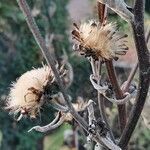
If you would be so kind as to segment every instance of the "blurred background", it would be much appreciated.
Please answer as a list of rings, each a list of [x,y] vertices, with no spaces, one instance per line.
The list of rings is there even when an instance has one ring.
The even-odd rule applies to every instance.
[[[63,150],[71,149],[68,144],[67,144],[73,135],[73,130],[71,126],[66,123],[55,131],[49,133],[43,134],[36,132],[27,133],[28,129],[37,124],[44,125],[48,123],[53,119],[55,111],[51,107],[47,106],[44,107],[41,118],[37,118],[36,120],[27,119],[23,119],[19,122],[16,122],[13,116],[8,115],[8,112],[4,111],[2,107],[9,92],[9,88],[11,83],[17,79],[20,75],[33,67],[37,67],[42,66],[43,57],[25,21],[24,17],[18,8],[17,2],[14,0],[1,0],[0,3],[0,106],[0,150]],[[79,56],[72,51],[71,31],[73,22],[79,23],[86,20],[94,18],[98,18],[95,0],[27,0],[32,10],[32,15],[34,16],[42,34],[45,38],[51,51],[55,52],[55,57],[59,58],[63,56],[65,51],[68,56],[68,60],[73,67],[74,79],[71,86],[69,87],[68,92],[74,101],[79,97],[79,96],[86,100],[96,98],[96,93],[93,89],[89,81],[90,70],[90,66],[86,59]],[[136,60],[136,54],[132,37],[128,24],[110,10],[110,16],[109,20],[117,22],[121,31],[129,33],[128,44],[130,48],[126,56],[120,58],[115,64],[120,83],[126,80],[129,72],[133,66]],[[130,143],[130,150],[150,150],[150,131],[144,125],[141,118]],[[109,118],[114,128],[114,133],[117,135],[115,124],[117,117],[117,111],[116,107],[106,103],[108,109],[107,113],[114,114]],[[145,26],[145,30],[150,29],[150,1],[146,0]],[[132,6],[134,2],[131,0],[126,1]],[[104,68],[104,78],[107,79],[107,75]],[[139,82],[138,81],[135,76],[135,82]],[[83,146],[80,150],[84,150]]]

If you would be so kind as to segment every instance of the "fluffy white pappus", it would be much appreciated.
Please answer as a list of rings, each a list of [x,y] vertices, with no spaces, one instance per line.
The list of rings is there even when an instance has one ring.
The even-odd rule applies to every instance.
[[[19,113],[22,115],[20,116],[27,115],[28,115],[35,118],[36,116],[40,111],[40,109],[44,102],[43,95],[44,89],[48,83],[52,82],[54,80],[54,76],[51,69],[47,66],[43,66],[43,67],[37,69],[33,69],[30,71],[25,72],[22,76],[18,78],[16,82],[13,83],[11,89],[10,87],[10,92],[8,97],[6,109],[9,109],[11,114],[12,113],[15,114]]]
[[[91,21],[83,23],[78,27],[78,25],[74,23],[75,28],[76,29],[72,31],[73,38],[78,42],[78,45],[75,45],[75,49],[77,50],[86,56],[91,56],[96,59],[100,58],[106,60],[108,60],[118,58],[119,55],[125,55],[128,49],[127,45],[126,47],[126,42],[124,38],[128,37],[127,36],[126,34],[123,34],[118,31],[117,26],[115,23],[110,23],[105,25],[101,25],[101,24],[95,21],[91,20]]]

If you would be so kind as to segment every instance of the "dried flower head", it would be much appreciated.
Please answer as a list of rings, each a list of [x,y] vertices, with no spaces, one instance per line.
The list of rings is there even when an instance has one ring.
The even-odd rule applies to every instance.
[[[51,86],[55,80],[54,75],[51,69],[47,66],[43,66],[43,67],[37,69],[33,69],[30,71],[25,72],[15,83],[13,83],[11,89],[10,87],[10,92],[8,97],[6,109],[10,109],[10,113],[16,114],[20,113],[20,117],[17,119],[19,120],[21,119],[23,115],[27,115],[31,117],[31,118],[35,118],[37,114],[41,113],[40,112],[40,109],[43,104],[45,100],[44,97],[45,91],[47,86]],[[62,76],[64,72],[63,69],[59,69],[60,73]]]
[[[72,31],[73,38],[77,41],[77,44],[74,45],[74,49],[79,51],[81,54],[86,56],[87,57],[91,56],[95,59],[101,58],[103,60],[117,59],[119,55],[125,55],[128,49],[128,48],[125,43],[126,41],[123,39],[127,37],[127,35],[126,34],[122,34],[118,31],[117,26],[115,23],[110,23],[105,25],[101,25],[101,24],[95,21],[92,20],[87,23],[82,23],[78,28],[78,25],[74,23],[75,28],[76,29]]]

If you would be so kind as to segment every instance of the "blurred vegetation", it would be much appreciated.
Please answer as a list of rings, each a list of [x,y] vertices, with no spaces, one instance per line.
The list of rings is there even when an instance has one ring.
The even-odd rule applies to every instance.
[[[20,11],[16,2],[16,1],[5,0],[1,0],[0,3],[0,95],[1,99],[0,103],[2,106],[9,91],[9,87],[12,81],[14,81],[23,73],[33,67],[41,66],[41,62],[44,61],[40,51],[25,21],[24,17]],[[69,60],[73,67],[74,71],[74,80],[72,85],[68,91],[73,98],[73,101],[77,96],[81,96],[85,98],[92,98],[96,96],[96,94],[91,86],[88,79],[90,74],[90,67],[86,60],[78,57],[71,52],[71,47],[68,39],[69,35],[68,30],[69,26],[68,17],[66,6],[68,2],[67,0],[28,0],[28,2],[33,11],[37,22],[44,38],[47,33],[51,33],[58,36],[60,36],[63,38],[53,40],[52,44],[55,50],[56,56],[57,58],[63,54],[63,48],[68,54]],[[20,122],[16,122],[14,118],[11,116],[0,107],[0,149],[5,150],[34,150],[43,149],[43,142],[45,135],[35,132],[27,133],[27,130],[31,127],[38,124],[47,124],[52,120],[54,112],[49,106],[45,106],[43,110],[41,119],[37,117],[37,120],[24,119]],[[149,149],[150,145],[150,131],[146,130],[143,125],[139,125],[133,138],[133,145],[134,149]],[[60,140],[63,136],[63,131],[67,128],[62,126],[58,131],[47,138],[46,143],[48,143],[45,148],[47,150],[54,150],[54,148],[49,148],[56,144],[52,143]],[[122,28],[123,29],[128,26],[118,18],[117,20]],[[148,13],[150,7],[149,0],[147,3],[146,8]],[[57,145],[60,146],[63,140]]]

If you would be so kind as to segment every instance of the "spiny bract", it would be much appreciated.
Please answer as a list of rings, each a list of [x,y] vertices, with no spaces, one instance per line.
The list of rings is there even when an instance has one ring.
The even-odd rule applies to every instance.
[[[88,57],[91,56],[95,59],[99,59],[100,58],[103,60],[117,59],[119,55],[125,55],[128,49],[128,48],[125,43],[127,42],[123,39],[127,37],[127,35],[126,34],[122,34],[118,31],[117,26],[115,23],[110,23],[105,25],[101,25],[101,24],[95,21],[92,20],[87,23],[82,23],[78,28],[78,25],[74,23],[75,28],[76,29],[72,31],[73,38],[77,41],[77,44],[74,45],[74,49],[77,50],[83,54]]]

